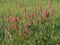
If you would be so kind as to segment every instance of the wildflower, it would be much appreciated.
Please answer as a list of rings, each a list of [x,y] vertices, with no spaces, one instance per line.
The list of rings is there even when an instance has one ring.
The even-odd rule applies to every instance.
[[[42,12],[42,16],[46,15],[47,12],[45,8]]]
[[[48,3],[48,7],[50,8],[51,7],[51,3],[49,1]]]
[[[50,15],[52,15],[54,13],[54,9],[50,9]]]
[[[28,31],[29,30],[25,29],[25,32],[28,33]]]
[[[11,26],[9,24],[7,29],[10,30],[11,30]]]
[[[5,21],[8,22],[9,20],[7,16],[4,16]]]
[[[15,23],[14,25],[14,29],[16,30],[17,29],[17,25]]]
[[[11,19],[12,21],[16,21],[16,17],[12,17]]]
[[[24,15],[24,19],[26,19],[26,15]]]
[[[21,7],[21,3],[18,3],[18,9],[22,8]]]
[[[34,17],[37,15],[34,13],[31,15]]]
[[[24,24],[24,28],[26,28],[26,24]]]
[[[22,36],[22,32],[18,32],[19,36]]]
[[[20,23],[20,19],[21,18],[17,17],[17,22]]]

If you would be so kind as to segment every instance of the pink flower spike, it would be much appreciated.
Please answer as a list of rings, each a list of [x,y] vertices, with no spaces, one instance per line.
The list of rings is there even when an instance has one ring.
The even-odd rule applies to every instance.
[[[50,8],[51,7],[51,3],[49,1],[48,3],[48,7]]]
[[[37,15],[34,13],[31,15],[34,17]]]
[[[24,28],[26,28],[26,24],[24,24]]]
[[[54,13],[54,9],[50,9],[50,15],[52,15]]]
[[[46,15],[47,12],[45,8],[42,12],[42,16]]]
[[[9,20],[7,16],[4,16],[5,21],[8,22],[8,20]]]
[[[19,36],[22,36],[22,32],[18,32]]]
[[[24,15],[24,19],[26,19],[26,15]]]
[[[33,24],[36,26],[38,22],[37,20],[33,20]]]
[[[20,23],[20,18],[18,16],[17,19],[18,23]]]
[[[19,1],[18,5],[18,9],[22,8],[21,7],[21,3]]]
[[[17,25],[15,23],[14,25],[14,29],[16,30],[17,29]]]
[[[12,19],[11,17],[12,21],[16,21],[16,17],[12,17]]]
[[[9,24],[7,29],[10,30],[11,30],[11,26]]]
[[[26,28],[25,32],[28,33],[28,30]]]

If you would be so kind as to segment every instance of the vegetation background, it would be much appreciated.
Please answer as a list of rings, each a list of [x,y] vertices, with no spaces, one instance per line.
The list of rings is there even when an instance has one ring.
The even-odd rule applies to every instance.
[[[0,0],[0,45],[60,45],[60,0]],[[50,11],[52,7],[52,11],[53,13],[51,16]],[[47,14],[46,13],[47,12],[49,16],[46,17]],[[45,10],[45,13],[41,14],[43,13],[41,12],[44,12]],[[44,16],[41,16],[42,14]]]

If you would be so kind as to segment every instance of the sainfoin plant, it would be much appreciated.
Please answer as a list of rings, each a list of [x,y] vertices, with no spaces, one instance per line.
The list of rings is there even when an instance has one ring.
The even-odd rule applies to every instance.
[[[20,2],[16,0],[14,0],[18,2],[14,2],[17,4],[15,4],[11,2],[12,6],[13,7],[15,7],[11,9],[11,7],[9,10],[9,7],[7,7],[8,11],[6,12],[2,12],[4,13],[0,15],[2,15],[0,19],[0,24],[1,22],[0,27],[0,45],[60,45],[60,35],[59,37],[60,33],[59,32],[60,28],[60,24],[59,21],[57,25],[57,22],[56,22],[58,18],[56,16],[56,12],[54,11],[59,9],[55,9],[53,6],[54,3],[50,1],[41,0],[40,4],[39,1],[40,0],[36,0],[38,1],[34,2],[33,0],[27,1],[28,0],[25,0],[21,2]],[[32,1],[33,1],[34,3],[31,4]],[[8,0],[7,2],[9,2]]]

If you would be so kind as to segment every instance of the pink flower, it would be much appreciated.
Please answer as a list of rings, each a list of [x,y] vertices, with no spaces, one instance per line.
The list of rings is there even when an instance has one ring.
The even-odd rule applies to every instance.
[[[51,7],[51,3],[49,1],[48,3],[48,7],[50,8]]]
[[[16,17],[12,17],[12,19],[11,17],[12,21],[16,21]]]
[[[24,15],[24,19],[26,19],[26,15]]]
[[[47,12],[45,8],[42,12],[42,16],[46,15]]]
[[[17,19],[18,23],[20,23],[20,18],[18,16]]]
[[[4,16],[5,21],[8,22],[9,20],[7,16]]]
[[[28,33],[28,30],[26,28],[25,32]]]
[[[26,24],[24,24],[24,28],[26,28]]]
[[[20,37],[21,35],[22,37],[22,32],[18,32]]]
[[[18,9],[22,8],[21,7],[21,3],[19,1],[18,5]]]
[[[16,30],[17,29],[17,25],[15,23],[14,25],[14,29]]]
[[[54,9],[50,9],[50,15],[52,15],[54,13]]]
[[[9,24],[7,29],[10,30],[11,30],[11,26]]]
[[[34,13],[31,15],[34,17],[37,15]]]

